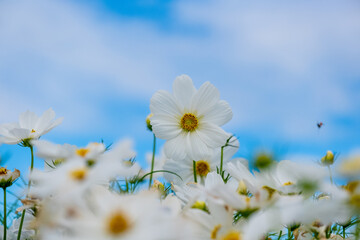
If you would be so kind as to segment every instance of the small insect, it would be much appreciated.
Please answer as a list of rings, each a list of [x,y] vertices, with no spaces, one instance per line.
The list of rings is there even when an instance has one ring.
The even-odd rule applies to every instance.
[[[319,129],[323,126],[323,122],[319,122],[318,121],[317,126]]]

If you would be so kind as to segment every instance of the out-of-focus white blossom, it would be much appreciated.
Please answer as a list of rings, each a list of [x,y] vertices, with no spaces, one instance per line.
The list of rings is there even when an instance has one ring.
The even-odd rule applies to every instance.
[[[19,122],[13,123],[9,123],[0,125],[0,142],[8,144],[16,144],[21,142],[25,140],[37,139],[51,130],[62,122],[63,118],[59,118],[55,120],[55,112],[51,108],[44,112],[42,116],[37,116],[34,112],[27,111],[21,114],[19,118]]]

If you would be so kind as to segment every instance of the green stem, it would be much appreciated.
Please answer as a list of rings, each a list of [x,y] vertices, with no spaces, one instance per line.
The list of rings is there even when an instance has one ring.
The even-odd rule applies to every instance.
[[[34,164],[34,160],[33,147],[34,146],[30,145],[31,155],[31,167],[30,171],[32,172]]]
[[[23,224],[25,215],[25,208],[22,213],[20,224],[18,233],[17,240],[20,240],[22,229]]]
[[[328,165],[329,175],[331,184],[333,184],[332,174],[331,170],[330,165]]]
[[[197,183],[197,179],[196,168],[196,163],[193,159],[193,170],[194,178],[194,182]]]
[[[3,223],[4,229],[3,236],[3,240],[6,240],[7,228],[7,215],[6,200],[6,187],[3,188],[4,192],[4,214]]]
[[[22,230],[25,214],[25,208],[22,213],[19,229],[18,233],[17,240],[20,240],[21,236]],[[33,170],[34,162],[34,158],[33,147],[30,143],[29,146],[31,153],[31,160],[30,175]],[[31,180],[29,180],[28,189],[29,192],[31,185]]]
[[[343,226],[343,234],[342,232],[343,236],[344,240],[346,236],[345,237],[346,229],[346,228],[347,227]]]
[[[279,236],[277,240],[280,240],[282,235],[282,230],[280,230]]]
[[[291,227],[288,227],[288,240],[291,240],[292,239],[291,235],[292,231],[291,232]]]
[[[220,167],[220,174],[223,179],[224,179],[223,168],[223,154],[224,146],[222,146],[221,148],[221,152]]]
[[[153,136],[153,151],[152,155],[151,170],[150,178],[149,183],[149,189],[151,188],[152,180],[152,176],[154,175],[152,175],[154,168],[155,155],[156,147],[156,137],[154,133]]]

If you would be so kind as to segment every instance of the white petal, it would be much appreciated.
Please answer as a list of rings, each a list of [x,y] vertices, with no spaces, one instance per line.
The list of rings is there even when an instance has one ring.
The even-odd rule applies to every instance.
[[[15,128],[9,131],[9,133],[13,135],[16,138],[20,140],[24,139],[29,138],[30,134],[30,130],[29,129],[19,128]]]
[[[220,126],[224,125],[226,123],[232,119],[233,114],[231,109],[229,105],[226,101],[222,100],[220,100],[212,107],[208,109],[207,110],[203,115],[204,115],[203,120]]]
[[[157,114],[161,114],[173,116],[178,116],[182,115],[179,107],[175,99],[170,93],[166,91],[160,90],[154,94],[150,101],[150,108],[151,112],[155,115]]]
[[[0,143],[9,144],[16,144],[22,141],[21,140],[21,139],[16,138],[12,137],[8,137],[0,136]]]
[[[213,150],[214,149],[209,148],[200,137],[196,131],[195,132],[187,133],[187,152],[190,158],[196,161],[203,159],[207,159],[212,154]]]
[[[157,117],[158,116],[154,116],[151,121],[151,123],[153,131],[157,138],[169,140],[179,135],[182,131],[180,127],[178,122],[161,120],[155,117]]]
[[[9,131],[15,128],[20,128],[19,124],[17,123],[8,123],[0,125],[0,135],[6,136],[9,135]]]
[[[176,161],[172,159],[168,159],[164,165],[162,169],[176,173],[180,176],[181,176],[182,180],[177,176],[173,174],[169,173],[164,173],[163,175],[164,177],[168,182],[181,183],[183,182],[188,174],[192,172],[192,160],[191,162],[191,166],[184,164],[190,161],[181,160],[183,161]]]
[[[164,145],[164,149],[165,155],[169,158],[176,160],[181,160],[185,158],[186,156],[186,135],[183,134],[179,134],[178,136],[170,140],[166,141],[166,142]]]
[[[23,113],[22,113],[19,118],[19,124],[21,128],[31,129],[35,128],[36,122],[37,122],[39,118],[38,117],[34,112],[27,111]]]
[[[207,174],[205,181],[205,187],[208,189],[212,189],[210,188],[217,187],[219,185],[223,185],[224,183],[220,175],[215,172],[209,172],[211,173]]]
[[[201,116],[208,111],[208,109],[213,107],[220,99],[220,94],[216,87],[210,83],[209,82],[205,82],[199,89],[193,97],[191,108],[191,110],[199,116]]]
[[[50,125],[45,128],[45,129],[41,131],[39,129],[39,135],[43,135],[47,133],[54,128],[60,124],[61,124],[64,118],[62,117],[57,119],[54,122],[50,123]]]
[[[222,129],[216,125],[208,123],[201,123],[198,130],[196,130],[202,140],[210,147],[214,148],[223,146],[226,142],[230,135],[227,133]]]
[[[189,110],[191,103],[192,98],[193,96],[196,92],[196,90],[190,77],[186,75],[181,75],[176,78],[173,84],[173,93],[175,98],[181,107],[186,109]]]
[[[54,119],[55,117],[55,112],[50,108],[42,114],[36,123],[35,127],[37,131],[42,131],[48,127]]]

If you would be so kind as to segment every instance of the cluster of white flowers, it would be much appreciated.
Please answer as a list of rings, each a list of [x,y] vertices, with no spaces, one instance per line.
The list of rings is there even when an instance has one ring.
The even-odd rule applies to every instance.
[[[218,90],[207,81],[197,90],[189,76],[183,75],[175,79],[172,93],[163,90],[155,93],[150,102],[151,113],[147,121],[148,127],[154,134],[153,153],[146,156],[149,168],[142,168],[135,160],[136,155],[130,140],[123,140],[109,148],[102,143],[89,143],[85,148],[67,144],[61,145],[38,139],[59,124],[63,119],[54,120],[55,114],[50,108],[40,117],[29,111],[21,115],[18,123],[0,125],[0,143],[17,144],[31,149],[31,171],[25,198],[21,200],[23,205],[18,209],[19,216],[11,226],[2,226],[0,239],[67,240],[113,240],[117,239],[136,240],[175,240],[179,239],[208,240],[317,239],[360,239],[360,155],[354,155],[338,167],[333,166],[335,155],[330,151],[316,164],[298,163],[285,160],[276,162],[270,154],[262,153],[254,158],[255,168],[250,170],[248,160],[233,157],[239,148],[239,141],[220,127],[232,119],[232,111],[227,102],[221,100]],[[6,191],[21,174],[18,170],[13,171],[0,167],[0,183],[6,199]],[[33,169],[33,147],[37,156],[44,160],[44,170]],[[155,156],[156,137],[166,140],[160,156]],[[346,184],[340,185],[332,180],[337,176]],[[6,215],[2,214],[2,222],[6,223]],[[3,203],[6,214],[6,201]]]

